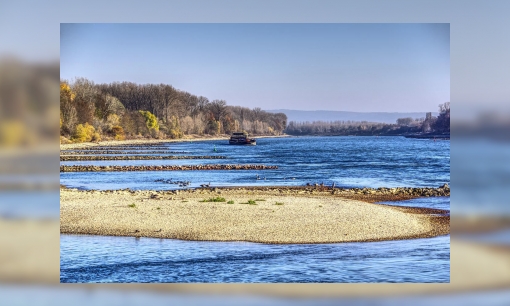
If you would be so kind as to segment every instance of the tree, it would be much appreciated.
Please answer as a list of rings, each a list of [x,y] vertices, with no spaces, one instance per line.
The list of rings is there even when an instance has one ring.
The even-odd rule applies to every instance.
[[[97,95],[95,102],[95,116],[100,119],[105,120],[109,116],[113,114],[120,115],[124,112],[125,108],[123,104],[119,100],[119,99],[111,95],[102,93]]]
[[[444,133],[446,132],[450,132],[450,102],[446,102],[444,103],[439,105],[439,111],[440,113],[437,119],[434,123],[433,127],[435,131]]]
[[[95,102],[97,98],[98,92],[93,82],[88,80],[84,78],[77,78],[72,85],[72,89],[76,96],[75,97],[74,102],[76,109],[79,123],[92,123],[93,121],[95,110]]]
[[[181,138],[183,135],[182,131],[181,131],[179,119],[175,116],[172,116],[168,123],[169,132],[169,136],[172,138]]]
[[[194,123],[193,119],[189,116],[185,116],[181,121],[181,129],[183,133],[188,134],[192,134],[194,129]]]
[[[397,119],[397,125],[402,126],[408,126],[413,122],[413,118],[409,117],[405,118],[401,118]]]
[[[74,131],[77,120],[77,114],[76,109],[74,105],[74,100],[75,96],[67,82],[60,82],[60,106],[61,128],[61,134],[69,135],[73,131]]]
[[[223,116],[227,114],[227,110],[226,101],[222,100],[215,100],[208,104],[209,111],[213,114],[214,118],[214,120],[219,121],[223,118]]]
[[[72,139],[76,142],[81,142],[98,141],[101,139],[99,134],[97,133],[96,132],[93,126],[87,123],[83,124],[85,125],[79,124],[77,125]]]
[[[144,117],[147,128],[150,130],[152,129],[156,131],[159,131],[159,126],[157,117],[155,115],[148,111],[144,111],[140,110],[139,113]]]

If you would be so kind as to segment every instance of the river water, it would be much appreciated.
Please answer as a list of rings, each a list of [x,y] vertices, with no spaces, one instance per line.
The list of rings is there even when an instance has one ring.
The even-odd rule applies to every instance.
[[[74,235],[61,235],[61,282],[294,282],[450,282],[450,235],[435,238],[394,241],[357,243],[291,245],[274,245],[240,242],[200,242],[165,239]],[[278,170],[244,171],[174,171],[61,173],[61,183],[71,188],[90,189],[142,189],[163,190],[180,188],[176,185],[156,182],[159,178],[191,181],[190,188],[206,183],[217,186],[268,185],[303,185],[307,183],[321,183],[345,187],[437,187],[450,181],[450,142],[392,137],[294,137],[257,139],[257,146],[228,146],[225,141],[202,141],[165,144],[165,150],[186,151],[185,155],[224,155],[227,160],[173,160],[60,162],[67,165],[85,164],[96,165],[229,164],[255,164],[278,165]],[[449,209],[450,197],[416,199],[392,204],[400,205]]]
[[[450,141],[440,141],[413,139],[407,139],[403,137],[293,137],[289,138],[258,138],[256,146],[230,146],[226,140],[170,143],[165,146],[170,151],[185,151],[184,155],[222,155],[229,159],[193,160],[146,160],[124,161],[75,161],[61,162],[60,165],[185,165],[208,164],[256,164],[277,165],[280,169],[255,171],[250,170],[224,171],[178,171],[132,172],[103,172],[61,173],[60,182],[68,187],[84,189],[120,189],[124,188],[162,190],[180,188],[176,185],[154,182],[159,179],[170,179],[191,181],[190,188],[209,183],[213,186],[252,185],[303,185],[307,183],[314,183],[350,187],[437,187],[450,181]]]

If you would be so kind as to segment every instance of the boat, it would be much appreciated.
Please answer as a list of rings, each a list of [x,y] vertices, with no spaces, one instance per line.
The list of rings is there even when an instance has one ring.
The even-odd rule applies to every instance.
[[[254,139],[248,138],[248,134],[245,132],[233,132],[229,141],[229,144],[234,145],[256,145],[256,140]]]

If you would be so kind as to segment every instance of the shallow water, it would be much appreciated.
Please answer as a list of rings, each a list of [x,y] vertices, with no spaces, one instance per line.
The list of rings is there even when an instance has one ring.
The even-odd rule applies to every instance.
[[[242,242],[203,242],[148,238],[114,237],[79,235],[61,235],[61,282],[203,282],[281,282],[285,283],[330,282],[449,282],[450,265],[449,236],[401,241],[391,241],[364,243],[274,245]]]
[[[419,207],[423,207],[437,209],[446,210],[450,210],[450,197],[428,197],[430,198],[424,197],[426,198],[419,198],[410,200],[400,201],[390,201],[378,202],[381,204],[387,204],[396,206]]]

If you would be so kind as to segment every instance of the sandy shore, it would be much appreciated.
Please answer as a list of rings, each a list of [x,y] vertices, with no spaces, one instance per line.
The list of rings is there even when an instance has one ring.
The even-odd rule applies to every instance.
[[[166,238],[190,240],[223,241],[245,241],[267,243],[322,243],[389,240],[439,236],[449,233],[449,217],[433,215],[433,211],[374,204],[330,194],[312,195],[293,192],[284,194],[271,191],[254,190],[250,191],[242,190],[216,191],[210,190],[179,192],[177,195],[171,192],[139,191],[82,191],[62,189],[60,196],[60,233]],[[214,197],[222,197],[235,203],[221,202],[200,202]],[[250,200],[254,200],[256,204],[245,204]]]

